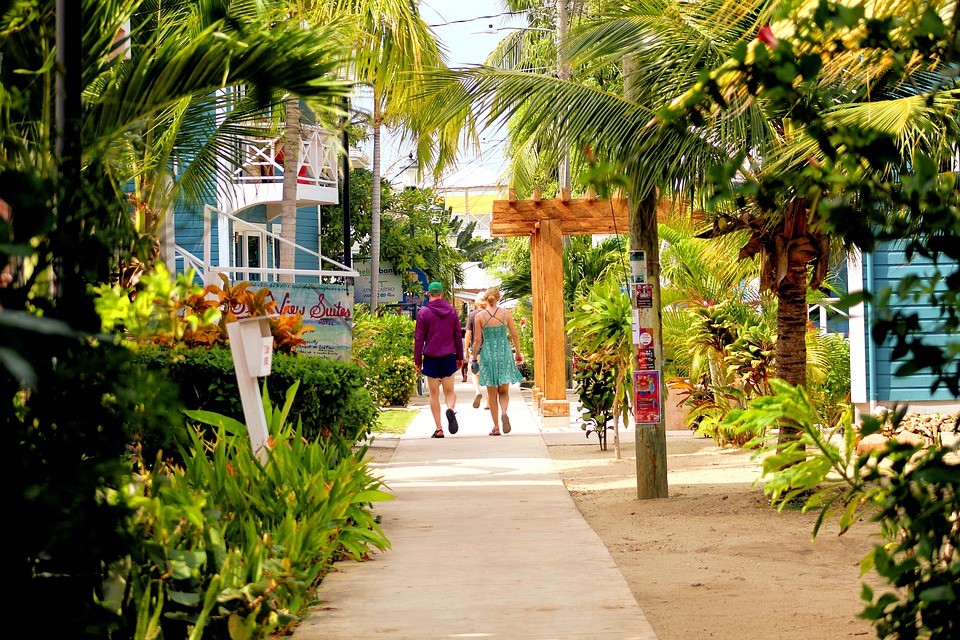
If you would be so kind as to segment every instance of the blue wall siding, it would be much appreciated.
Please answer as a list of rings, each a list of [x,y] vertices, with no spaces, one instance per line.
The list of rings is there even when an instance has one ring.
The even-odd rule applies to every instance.
[[[301,207],[297,209],[296,243],[302,247],[319,253],[319,217],[316,205],[307,207]],[[302,269],[319,269],[319,258],[304,251],[298,249],[295,258],[295,268]],[[313,283],[320,282],[318,277],[296,276],[296,282]]]
[[[875,345],[873,367],[867,366],[868,395],[871,388],[870,376],[875,375],[874,386],[877,401],[946,401],[955,399],[943,388],[930,392],[934,377],[928,371],[905,377],[896,377],[895,373],[901,362],[892,359],[893,342],[889,339],[881,345]],[[918,257],[908,264],[901,244],[891,244],[869,256],[865,256],[864,267],[865,285],[876,292],[888,287],[896,288],[898,281],[908,275],[925,275],[932,270],[932,262]],[[945,345],[950,337],[946,334],[932,332],[939,314],[935,308],[901,299],[894,295],[891,299],[891,308],[908,313],[916,313],[924,332],[924,340],[930,344]],[[870,330],[874,315],[870,309],[864,340],[871,341]],[[872,288],[869,282],[868,268],[873,275]]]
[[[201,260],[203,259],[203,239],[204,227],[202,206],[187,207],[183,202],[177,201],[174,206],[174,226],[175,240],[178,245]],[[215,219],[212,224],[211,253],[211,260],[213,264],[218,264],[219,257],[218,236],[218,229]],[[184,273],[186,269],[182,259],[177,259],[176,273]],[[201,282],[198,276],[197,282]],[[208,203],[212,205],[216,203]]]

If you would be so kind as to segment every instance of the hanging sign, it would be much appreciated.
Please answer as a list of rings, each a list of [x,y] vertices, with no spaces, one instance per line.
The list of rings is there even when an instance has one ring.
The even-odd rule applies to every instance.
[[[637,424],[646,423],[661,423],[661,396],[660,373],[655,370],[634,371],[635,414],[635,420]]]
[[[381,262],[379,266],[378,285],[378,305],[398,303],[404,299],[403,279],[402,275],[396,272],[392,264],[388,262]],[[371,261],[356,260],[353,265],[361,277],[355,278],[355,303],[371,303],[371,284],[370,280],[371,270]]]

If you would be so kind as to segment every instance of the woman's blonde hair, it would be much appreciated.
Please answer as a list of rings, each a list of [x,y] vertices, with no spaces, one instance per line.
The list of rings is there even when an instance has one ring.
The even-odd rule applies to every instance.
[[[487,289],[485,297],[487,304],[496,304],[501,298],[500,291],[498,287],[494,287]]]

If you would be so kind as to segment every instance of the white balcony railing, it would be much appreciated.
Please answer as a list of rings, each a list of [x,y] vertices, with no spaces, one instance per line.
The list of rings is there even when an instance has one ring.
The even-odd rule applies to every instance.
[[[257,204],[275,203],[281,201],[284,163],[282,135],[271,139],[249,138],[242,141],[240,147],[242,165],[233,172],[233,201],[236,211]],[[335,133],[313,125],[301,125],[297,166],[297,206],[316,204],[336,204],[338,200],[338,147]]]

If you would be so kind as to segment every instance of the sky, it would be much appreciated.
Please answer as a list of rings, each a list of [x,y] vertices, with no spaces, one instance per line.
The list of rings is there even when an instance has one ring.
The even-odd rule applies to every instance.
[[[453,67],[482,63],[507,33],[470,33],[492,27],[517,26],[526,25],[524,15],[509,15],[498,0],[421,0],[420,5],[422,18],[434,31],[446,50],[448,66]],[[498,146],[502,143],[503,132],[489,132],[483,135],[482,150],[480,157],[466,157],[461,160],[461,166],[468,164],[478,165],[498,175],[502,173],[507,163]],[[383,176],[393,182],[402,181],[402,170],[405,164],[404,160],[413,148],[403,148],[399,140],[385,137],[382,148]]]

